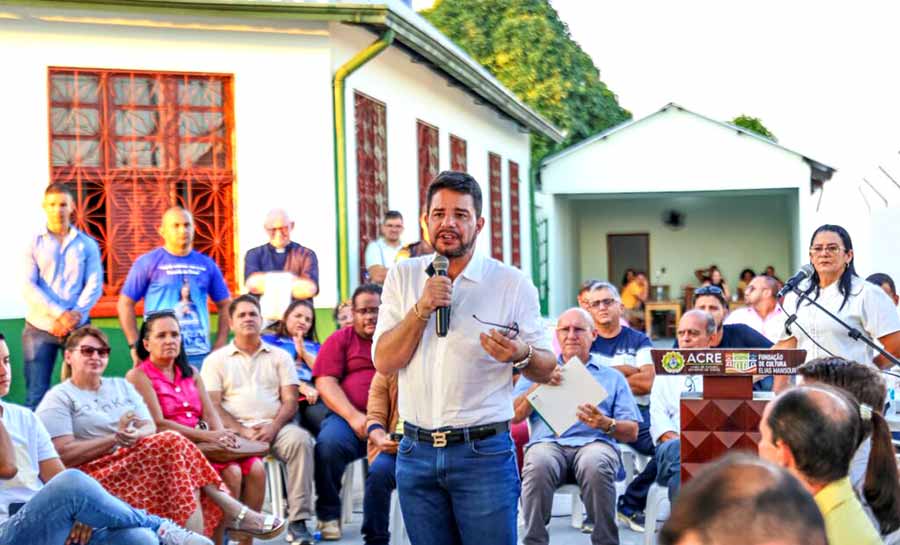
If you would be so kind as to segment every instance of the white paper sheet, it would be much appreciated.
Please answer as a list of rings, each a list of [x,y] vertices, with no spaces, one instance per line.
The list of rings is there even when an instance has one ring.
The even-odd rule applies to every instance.
[[[609,394],[603,387],[590,373],[579,358],[574,357],[560,368],[563,377],[562,382],[559,386],[554,386],[542,384],[526,397],[538,414],[558,437],[571,427],[579,422],[577,415],[577,407],[583,404],[599,405]]]

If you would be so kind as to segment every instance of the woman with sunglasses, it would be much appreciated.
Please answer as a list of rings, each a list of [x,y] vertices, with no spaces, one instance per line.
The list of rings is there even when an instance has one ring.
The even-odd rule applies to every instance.
[[[329,410],[319,398],[319,393],[313,384],[312,369],[320,348],[315,323],[315,313],[313,305],[309,300],[293,300],[286,309],[281,320],[274,325],[271,331],[262,336],[263,341],[283,349],[289,353],[294,360],[298,378],[300,381],[299,392],[302,397],[299,410],[301,425],[316,436]]]
[[[815,270],[810,278],[800,283],[799,290],[850,325],[881,343],[886,351],[900,357],[900,319],[892,302],[879,287],[865,281],[857,275],[854,264],[854,251],[849,233],[842,226],[825,224],[816,229],[811,238],[809,252],[810,261]],[[785,296],[782,307],[789,314],[796,314],[796,320],[790,327],[790,332],[785,331],[775,348],[805,348],[807,361],[828,356],[838,356],[851,361],[887,368],[892,364],[882,356],[875,357],[874,351],[865,344],[850,337],[845,328],[807,301],[801,302],[797,294],[792,292]],[[787,377],[778,376],[775,381],[776,391],[787,384]]]
[[[142,397],[158,429],[178,432],[193,442],[216,442],[228,446],[236,446],[237,438],[231,431],[225,430],[204,386],[199,370],[189,365],[184,352],[180,326],[175,314],[169,310],[149,315],[143,322],[135,348],[141,363],[125,376]],[[232,497],[238,498],[251,509],[261,509],[265,493],[265,471],[261,458],[254,456],[231,462],[211,464],[221,476]],[[220,540],[225,527],[221,525],[216,529],[215,538]],[[244,538],[241,543],[250,544],[249,538]]]
[[[221,478],[193,442],[173,431],[158,432],[147,406],[132,385],[123,378],[102,376],[109,362],[110,347],[105,333],[89,325],[74,331],[66,340],[63,368],[63,382],[50,390],[35,412],[47,429],[64,465],[81,470],[97,480],[106,490],[135,507],[169,519],[190,530],[210,536],[224,515],[232,536],[272,537],[281,531],[283,522],[248,509],[226,493]]]

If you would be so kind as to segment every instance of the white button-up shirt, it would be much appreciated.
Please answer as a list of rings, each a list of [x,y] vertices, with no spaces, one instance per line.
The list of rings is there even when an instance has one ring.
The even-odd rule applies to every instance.
[[[473,315],[485,321],[506,325],[518,324],[520,340],[537,348],[550,349],[549,340],[541,321],[537,291],[528,277],[519,270],[476,252],[466,267],[453,282],[450,325],[447,337],[436,336],[434,313],[430,318],[420,341],[408,365],[399,371],[398,390],[398,407],[401,418],[415,425],[428,429],[446,427],[465,427],[509,420],[513,417],[512,368],[510,363],[499,362],[487,354],[480,343],[479,334],[493,328],[475,321]],[[382,335],[396,326],[419,299],[429,276],[426,271],[433,259],[433,254],[403,261],[390,269],[384,285],[377,327],[373,341],[373,356]]]
[[[672,431],[680,435],[680,400],[683,393],[703,393],[703,375],[657,375],[654,380],[650,396],[650,431],[653,442],[657,445],[659,437],[668,431]]]
[[[806,302],[798,305],[798,296],[792,292],[785,296],[783,307],[788,313],[797,312],[796,324],[791,326],[792,334],[785,333],[781,339],[797,338],[799,348],[807,350],[806,360],[829,356],[811,340],[810,336],[834,355],[863,364],[873,365],[874,351],[861,341],[854,340],[847,333],[846,329],[816,307]],[[846,304],[840,309],[844,296],[839,292],[838,281],[821,290],[817,302],[847,323],[875,339],[900,330],[900,319],[892,301],[881,288],[854,276]],[[804,292],[808,285],[808,280],[801,283],[800,290]],[[797,325],[801,326],[809,335],[805,334]],[[814,291],[809,294],[811,299]]]
[[[724,322],[725,325],[732,324],[743,324],[748,326],[760,333],[774,343],[778,342],[782,337],[784,333],[784,327],[787,317],[783,311],[777,306],[763,319],[752,305],[737,309],[728,315]]]

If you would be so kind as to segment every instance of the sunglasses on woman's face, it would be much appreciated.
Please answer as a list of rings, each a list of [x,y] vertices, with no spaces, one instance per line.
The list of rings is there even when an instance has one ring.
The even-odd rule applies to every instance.
[[[111,352],[111,349],[107,347],[97,347],[84,345],[77,348],[80,354],[86,357],[92,357],[96,353],[99,357],[104,358],[109,356]]]

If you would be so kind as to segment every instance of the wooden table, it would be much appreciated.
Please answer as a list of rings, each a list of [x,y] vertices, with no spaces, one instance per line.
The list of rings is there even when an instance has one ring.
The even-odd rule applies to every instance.
[[[647,301],[644,306],[644,312],[645,328],[647,336],[652,338],[652,312],[674,312],[675,316],[676,327],[681,318],[681,303],[676,300],[669,300],[667,301]]]

